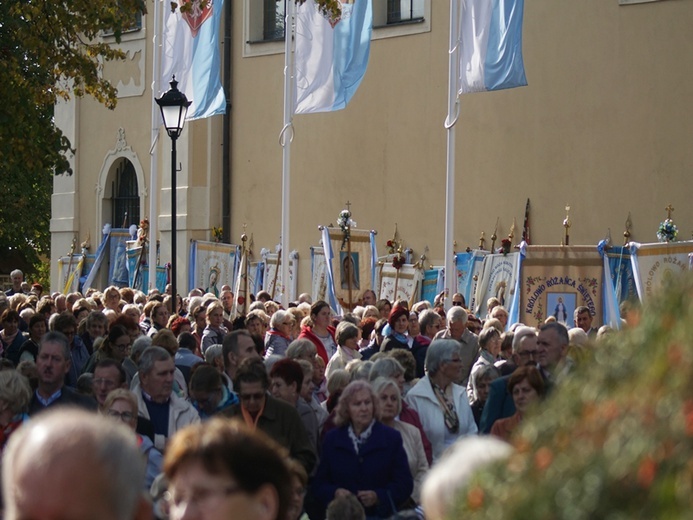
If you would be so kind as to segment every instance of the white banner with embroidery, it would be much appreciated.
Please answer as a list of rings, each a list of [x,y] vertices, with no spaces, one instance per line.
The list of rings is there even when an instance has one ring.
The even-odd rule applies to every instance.
[[[664,285],[681,274],[689,270],[689,254],[693,252],[693,241],[684,242],[657,243],[643,244],[632,242],[629,245],[631,253],[631,261],[638,295],[641,301],[645,301],[655,294]]]
[[[240,252],[240,247],[236,245],[202,241],[191,241],[189,289],[199,288],[207,293],[211,293],[219,297],[223,284],[233,288],[237,272]]]
[[[422,270],[413,266],[412,264],[405,264],[400,269],[396,269],[392,264],[384,264],[380,270],[380,277],[381,283],[380,288],[379,297],[387,299],[391,302],[398,300],[406,300],[410,307],[419,300],[423,275]]]
[[[508,311],[516,293],[521,257],[519,252],[505,254],[489,254],[484,257],[483,268],[480,281],[477,287],[474,300],[475,306],[472,310],[478,316],[485,317],[487,313],[487,300],[495,296]]]
[[[282,290],[284,286],[281,275],[281,266],[278,270],[279,255],[276,253],[268,253],[264,258],[264,262],[263,289],[269,293],[274,301],[281,301],[283,295]],[[288,295],[289,302],[297,300],[297,285],[298,253],[293,250],[289,255],[289,272]],[[284,261],[282,256],[282,262]]]
[[[327,295],[327,287],[328,283],[327,276],[327,266],[323,247],[317,246],[315,247],[311,247],[311,273],[312,277],[311,292],[312,301],[317,301],[321,300],[326,301]]]

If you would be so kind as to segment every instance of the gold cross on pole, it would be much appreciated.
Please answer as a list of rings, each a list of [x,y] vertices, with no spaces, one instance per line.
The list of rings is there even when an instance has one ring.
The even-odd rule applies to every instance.
[[[665,209],[667,212],[668,217],[666,218],[671,219],[671,215],[675,208],[671,205],[673,204],[669,204]]]
[[[348,211],[350,211],[350,208],[351,204],[349,200],[346,202],[347,210]]]

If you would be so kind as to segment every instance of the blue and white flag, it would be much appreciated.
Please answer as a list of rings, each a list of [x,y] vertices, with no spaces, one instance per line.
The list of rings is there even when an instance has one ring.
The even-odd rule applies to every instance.
[[[186,120],[193,120],[225,113],[226,100],[221,81],[220,46],[219,28],[223,9],[223,0],[208,0],[204,8],[200,7],[200,0],[182,0],[174,13],[168,6],[164,7],[164,18],[163,25],[160,95],[169,89],[169,83],[174,74],[178,84],[178,88],[192,103],[188,110]],[[191,4],[191,11],[182,13],[180,7]]]
[[[522,28],[524,0],[460,0],[459,19],[459,42],[460,64],[458,91],[460,94],[513,88],[527,85],[522,54]]]
[[[372,28],[372,11],[371,0],[348,0],[341,3],[341,17],[335,21],[329,20],[327,16],[320,12],[315,0],[308,0],[296,10],[295,61],[295,95],[294,114],[336,111],[345,108],[355,93],[365,74],[368,63]]]

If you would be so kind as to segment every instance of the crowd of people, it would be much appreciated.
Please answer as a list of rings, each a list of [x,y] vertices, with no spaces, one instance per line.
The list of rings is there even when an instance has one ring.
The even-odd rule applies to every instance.
[[[184,298],[111,286],[100,292],[42,295],[40,286],[24,287],[22,274],[12,272],[13,287],[0,297],[0,427],[3,456],[3,495],[6,518],[172,518],[251,518],[284,520],[411,517],[442,518],[474,467],[510,454],[509,440],[527,412],[568,374],[579,351],[610,330],[594,330],[589,308],[576,308],[573,330],[551,318],[538,328],[508,323],[508,311],[495,299],[488,300],[488,315],[481,318],[466,310],[463,295],[455,294],[446,313],[443,301],[414,303],[377,299],[373,290],[364,291],[353,311],[336,317],[328,304],[303,294],[285,310],[265,292],[257,294],[245,315],[234,315],[234,296],[229,286],[222,286],[219,297],[196,288]],[[38,484],[48,478],[60,485]]]

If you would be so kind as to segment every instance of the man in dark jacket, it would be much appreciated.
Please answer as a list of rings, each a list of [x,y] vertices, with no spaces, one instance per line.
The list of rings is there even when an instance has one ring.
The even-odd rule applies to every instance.
[[[267,393],[269,386],[269,379],[263,362],[255,357],[243,361],[237,371],[234,387],[238,392],[240,402],[221,412],[221,415],[240,418],[250,427],[260,429],[289,451],[290,456],[302,464],[309,475],[316,463],[316,455],[296,408],[285,402],[278,400]]]
[[[49,332],[41,338],[36,363],[39,381],[38,386],[32,397],[29,407],[29,414],[32,415],[50,407],[69,405],[95,411],[98,405],[94,399],[80,394],[65,385],[65,377],[70,371],[71,363],[70,348],[68,338],[60,332]]]

